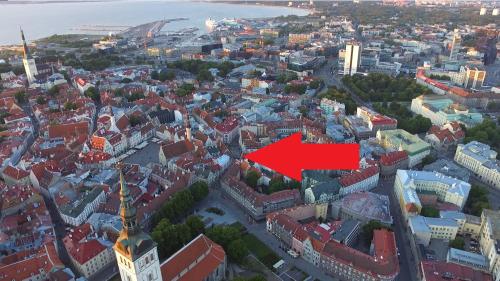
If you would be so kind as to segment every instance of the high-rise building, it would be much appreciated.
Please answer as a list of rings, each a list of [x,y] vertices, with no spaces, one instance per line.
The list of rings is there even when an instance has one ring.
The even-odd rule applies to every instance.
[[[492,11],[492,16],[498,16],[499,14],[499,9],[498,8],[494,8]]]
[[[28,48],[23,30],[21,28],[21,36],[23,44],[23,63],[29,84],[32,84],[36,79],[35,77],[38,73],[36,64],[35,60],[31,55]]]
[[[345,57],[344,64],[344,75],[353,75],[357,73],[358,68],[360,64],[361,56],[361,48],[362,48],[360,43],[352,42],[347,44],[346,45]]]
[[[486,15],[487,9],[485,7],[481,7],[480,9],[480,13],[479,13],[481,16]]]
[[[122,168],[123,164],[119,163],[117,166],[120,174],[120,188],[121,186],[120,197],[121,201],[120,208],[120,214],[123,226],[119,236],[114,246],[117,261],[121,278],[122,281],[162,280],[162,276],[156,244],[148,234],[144,233],[137,222],[136,213],[136,209],[133,205],[133,199],[130,191],[124,179]]]
[[[457,56],[461,47],[461,43],[462,39],[461,37],[458,29],[455,29],[454,31],[451,48],[450,51],[450,60],[457,60]]]

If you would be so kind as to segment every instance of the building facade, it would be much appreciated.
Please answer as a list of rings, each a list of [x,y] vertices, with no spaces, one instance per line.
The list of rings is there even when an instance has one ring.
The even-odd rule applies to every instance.
[[[454,159],[457,163],[469,170],[482,182],[496,188],[500,188],[500,165],[498,160],[496,160],[497,152],[491,149],[490,146],[476,141],[473,141],[466,144],[458,144]]]
[[[354,42],[346,44],[345,54],[344,69],[344,75],[351,75],[351,76],[357,73],[361,60],[361,49],[362,47],[360,43],[357,43]]]

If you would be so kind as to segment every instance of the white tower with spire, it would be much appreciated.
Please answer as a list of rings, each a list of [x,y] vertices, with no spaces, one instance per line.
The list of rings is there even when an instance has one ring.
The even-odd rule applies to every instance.
[[[110,111],[110,128],[109,130],[114,132],[119,133],[120,131],[117,126],[116,124],[116,120],[115,116],[113,112],[113,108],[111,106],[109,107]]]
[[[185,136],[187,141],[191,142],[192,140],[191,126],[189,118],[189,113],[186,113],[184,119],[185,125],[184,123],[185,127],[186,136]]]
[[[120,235],[115,244],[114,248],[121,278],[122,281],[161,281],[162,277],[156,243],[152,240],[150,236],[143,232],[137,222],[136,215],[136,209],[133,205],[133,199],[124,178],[122,170],[123,164],[118,162],[117,167],[120,174],[120,188],[121,186],[120,197],[121,201],[120,208],[120,214],[122,222],[122,228]]]
[[[20,31],[23,44],[23,63],[29,84],[32,84],[36,79],[35,77],[38,73],[36,64],[35,60],[31,55],[28,48],[23,30],[21,29]]]

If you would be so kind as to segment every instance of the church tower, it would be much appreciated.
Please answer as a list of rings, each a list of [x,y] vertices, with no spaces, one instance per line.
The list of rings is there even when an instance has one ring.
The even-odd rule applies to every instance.
[[[136,213],[136,208],[132,205],[133,201],[130,191],[124,179],[122,170],[123,164],[118,162],[117,167],[120,174],[120,197],[121,201],[120,208],[120,214],[122,222],[122,228],[120,235],[115,244],[114,248],[121,278],[122,281],[161,281],[162,277],[156,244],[149,235],[143,232],[137,222]]]
[[[191,142],[192,141],[191,128],[191,124],[189,118],[189,113],[186,113],[185,117],[184,118],[186,136],[185,136],[187,141]]]
[[[37,68],[35,60],[31,55],[28,48],[23,30],[21,28],[21,36],[23,43],[23,63],[27,77],[29,84],[31,84],[36,80],[35,76],[38,74]]]

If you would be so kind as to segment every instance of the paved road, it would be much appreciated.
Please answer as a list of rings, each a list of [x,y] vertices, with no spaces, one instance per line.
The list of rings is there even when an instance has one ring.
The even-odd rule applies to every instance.
[[[410,246],[408,235],[412,235],[407,232],[407,228],[403,223],[404,219],[398,202],[395,198],[393,191],[394,177],[387,179],[380,179],[377,187],[372,192],[388,196],[390,200],[390,211],[393,218],[393,229],[395,233],[396,243],[400,253],[399,259],[400,263],[400,273],[398,276],[397,280],[406,281],[417,281],[417,265]]]
[[[76,274],[79,275],[72,264],[66,249],[64,246],[63,239],[66,234],[65,224],[60,215],[52,199],[44,197],[44,200],[47,207],[53,223],[56,236],[57,244],[57,249],[60,260]]]

